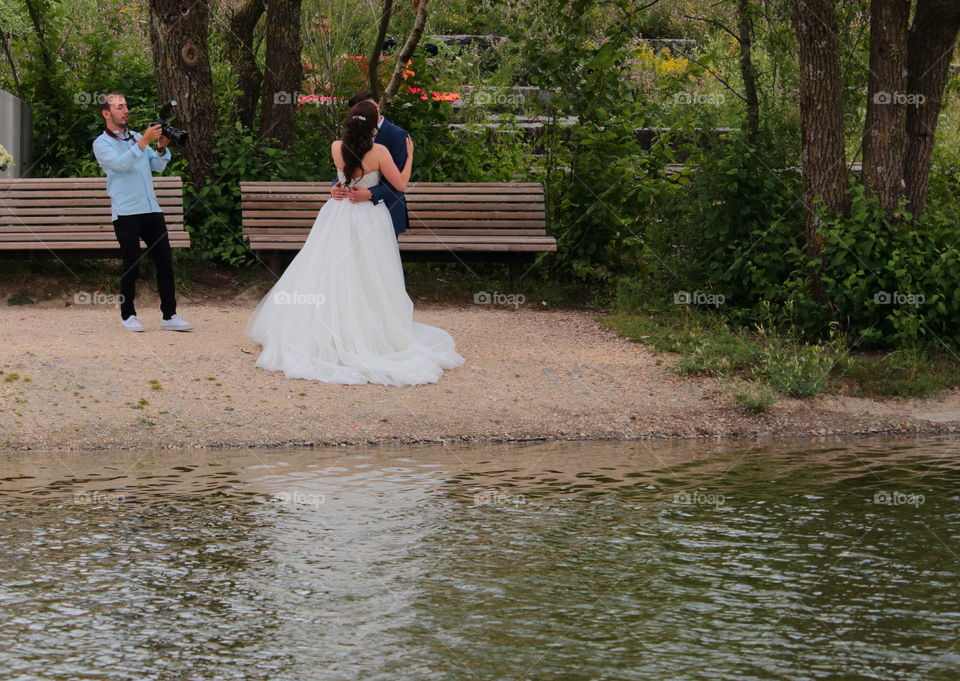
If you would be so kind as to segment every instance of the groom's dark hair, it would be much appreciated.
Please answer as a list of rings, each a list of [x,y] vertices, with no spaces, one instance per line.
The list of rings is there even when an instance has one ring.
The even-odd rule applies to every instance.
[[[371,91],[365,90],[357,93],[348,100],[348,105],[351,109],[359,103],[363,101],[370,100],[377,101],[375,96]]]

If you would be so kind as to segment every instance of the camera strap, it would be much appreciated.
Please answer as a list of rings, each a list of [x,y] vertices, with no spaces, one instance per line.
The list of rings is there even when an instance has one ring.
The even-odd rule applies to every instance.
[[[134,140],[133,133],[127,129],[125,137],[121,137],[108,128],[105,128],[105,132],[111,137],[123,142]]]

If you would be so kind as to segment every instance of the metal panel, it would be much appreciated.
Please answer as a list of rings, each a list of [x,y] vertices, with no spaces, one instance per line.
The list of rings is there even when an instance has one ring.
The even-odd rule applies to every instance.
[[[0,145],[7,149],[14,158],[14,164],[5,171],[0,172],[0,178],[26,177],[32,164],[32,116],[31,107],[25,102],[5,91],[0,90]]]

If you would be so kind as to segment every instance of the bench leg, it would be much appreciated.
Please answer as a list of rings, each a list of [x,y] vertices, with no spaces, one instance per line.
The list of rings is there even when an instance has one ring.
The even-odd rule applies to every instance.
[[[283,264],[283,257],[280,251],[271,251],[266,253],[265,252],[263,259],[265,264],[270,271],[272,273],[279,278],[285,268]]]
[[[511,260],[509,263],[509,282],[513,291],[516,291],[519,284],[520,280],[524,273],[524,263],[517,260]]]

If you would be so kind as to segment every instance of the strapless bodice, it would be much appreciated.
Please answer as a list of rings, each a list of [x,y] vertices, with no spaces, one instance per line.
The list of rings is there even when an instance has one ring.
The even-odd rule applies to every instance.
[[[380,183],[381,179],[381,174],[379,170],[362,175],[360,178],[355,178],[351,184],[354,187],[366,188],[368,189]],[[347,185],[345,176],[342,171],[338,170],[338,178],[341,184]]]

